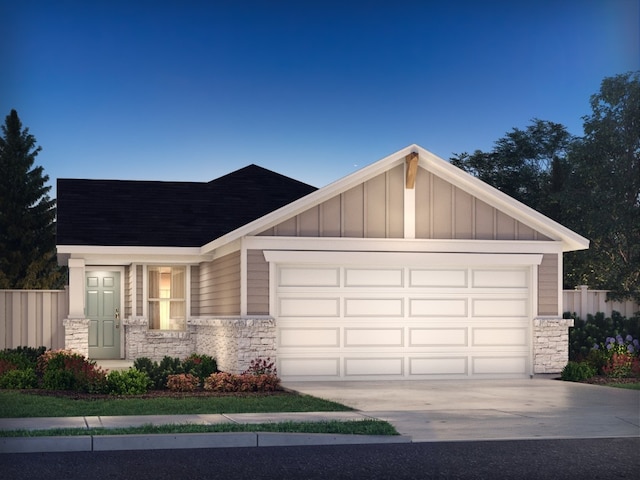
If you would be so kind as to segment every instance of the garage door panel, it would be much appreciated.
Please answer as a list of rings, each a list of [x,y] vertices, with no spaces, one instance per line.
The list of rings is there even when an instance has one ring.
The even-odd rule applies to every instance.
[[[437,269],[410,269],[409,277],[410,281],[409,286],[413,288],[463,288],[467,287],[467,283],[468,273],[466,269],[449,270]]]
[[[293,298],[281,297],[279,300],[279,316],[284,317],[340,317],[340,298],[317,298],[311,297],[301,298],[297,297]]]
[[[468,328],[409,328],[409,347],[445,347],[450,346],[462,347],[467,346]]]
[[[345,328],[345,347],[402,347],[404,343],[403,336],[403,328],[372,329],[362,328]]]
[[[365,269],[345,268],[345,287],[403,287],[404,269]]]
[[[492,317],[496,318],[505,317],[526,317],[528,313],[528,301],[526,298],[514,299],[488,299],[472,298],[472,315],[475,317]]]
[[[441,357],[431,357],[427,358],[409,357],[409,365],[410,375],[438,375],[442,376],[463,375],[467,375],[468,371],[468,360],[467,356],[445,356]]]
[[[336,348],[340,346],[339,342],[340,328],[281,328],[279,331],[279,347],[289,347],[293,348],[300,347],[332,347]]]
[[[295,377],[299,376],[308,377],[340,377],[340,357],[334,357],[315,358],[303,357],[287,357],[278,359],[279,364],[278,369],[280,376],[285,377]]]
[[[468,303],[466,298],[448,299],[433,298],[429,299],[419,299],[413,298],[409,300],[409,309],[411,317],[467,317],[468,313]]]
[[[509,328],[504,327],[500,328],[472,328],[472,346],[526,346],[528,342],[527,328]]]
[[[340,283],[340,269],[336,267],[330,268],[323,268],[319,267],[315,268],[283,267],[279,269],[279,275],[278,282],[280,287],[339,287]]]
[[[401,377],[403,373],[404,360],[401,356],[396,358],[345,358],[345,376],[349,377],[358,376],[396,376]]]
[[[524,270],[473,270],[472,275],[473,280],[472,283],[473,288],[497,288],[506,289],[517,288],[526,288],[528,285],[528,272]]]
[[[345,317],[399,317],[403,316],[403,298],[345,298]]]
[[[527,372],[527,356],[510,356],[502,355],[500,356],[476,356],[472,357],[472,373],[476,375],[503,375],[507,374],[520,375],[525,375]]]

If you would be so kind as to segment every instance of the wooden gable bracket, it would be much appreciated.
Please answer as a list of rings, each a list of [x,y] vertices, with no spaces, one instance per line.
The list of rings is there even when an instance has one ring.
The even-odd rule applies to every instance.
[[[419,153],[413,152],[405,157],[406,165],[406,189],[414,189],[418,166]]]

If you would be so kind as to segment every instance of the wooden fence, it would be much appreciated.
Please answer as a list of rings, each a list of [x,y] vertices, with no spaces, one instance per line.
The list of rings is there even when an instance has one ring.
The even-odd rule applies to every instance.
[[[52,349],[64,348],[64,332],[63,321],[68,315],[68,290],[0,290],[0,350],[8,348],[15,348],[19,346],[27,346],[34,347],[45,346]]]
[[[580,286],[573,290],[563,290],[563,311],[568,312],[575,313],[581,318],[585,320],[588,314],[594,314],[598,312],[603,312],[606,316],[610,316],[613,311],[618,311],[622,316],[629,317],[640,311],[640,305],[636,302],[632,300],[620,301],[607,301],[607,290],[589,290],[587,286]]]

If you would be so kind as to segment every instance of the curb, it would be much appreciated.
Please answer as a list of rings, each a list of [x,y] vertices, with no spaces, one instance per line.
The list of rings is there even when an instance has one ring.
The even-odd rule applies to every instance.
[[[27,453],[138,450],[187,449],[212,448],[263,447],[341,445],[411,443],[412,439],[406,436],[383,436],[355,435],[276,433],[267,432],[263,433],[203,433],[181,434],[117,435],[38,437],[0,437],[0,453]]]

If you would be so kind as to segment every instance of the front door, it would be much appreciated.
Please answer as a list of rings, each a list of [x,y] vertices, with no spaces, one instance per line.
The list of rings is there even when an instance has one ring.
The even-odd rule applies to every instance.
[[[89,359],[120,359],[121,308],[120,301],[120,272],[102,271],[88,271],[86,275],[86,316],[90,320],[89,329]]]

